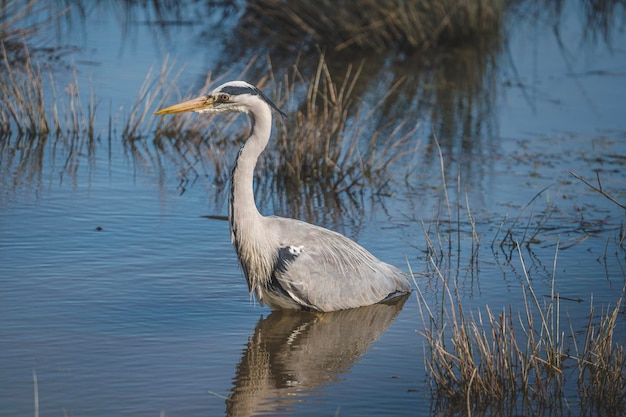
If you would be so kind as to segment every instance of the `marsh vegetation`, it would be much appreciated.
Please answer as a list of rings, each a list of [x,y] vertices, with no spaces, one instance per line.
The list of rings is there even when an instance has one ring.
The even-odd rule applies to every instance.
[[[187,114],[166,118],[153,116],[154,110],[181,99],[204,94],[226,79],[245,78],[262,88],[289,116],[275,118],[274,136],[256,171],[257,201],[262,210],[299,218],[355,235],[379,234],[388,227],[373,228],[368,223],[385,222],[403,246],[401,253],[381,239],[369,238],[410,269],[416,286],[409,323],[421,338],[410,341],[411,355],[423,357],[427,389],[423,396],[433,414],[462,415],[572,414],[617,416],[626,412],[626,361],[623,299],[626,279],[626,220],[623,172],[625,130],[605,130],[596,136],[549,131],[527,140],[525,127],[518,128],[510,148],[499,128],[503,90],[512,89],[535,114],[538,101],[556,102],[520,74],[513,61],[510,40],[515,26],[526,22],[551,27],[571,77],[578,86],[582,76],[569,71],[575,65],[561,39],[567,6],[581,9],[582,43],[612,45],[626,13],[623,1],[552,2],[487,0],[321,2],[264,0],[253,2],[150,2],[141,6],[125,1],[115,2],[126,36],[141,22],[165,39],[176,38],[185,27],[199,28],[195,42],[211,46],[220,27],[222,53],[210,58],[210,72],[197,71],[190,77],[184,63],[192,58],[167,54],[142,70],[142,82],[125,89],[123,97],[111,97],[72,56],[81,54],[82,45],[46,43],[46,34],[75,30],[93,10],[79,2],[51,2],[43,7],[33,1],[0,2],[0,208],[11,216],[35,194],[36,201],[51,184],[71,183],[70,201],[84,188],[98,196],[95,178],[104,178],[106,196],[128,191],[111,180],[119,171],[157,190],[168,202],[196,198],[215,220],[223,211],[231,159],[248,133],[240,118],[217,118]],[[33,234],[30,228],[11,230],[7,222],[1,245],[9,250],[16,236]],[[96,266],[108,270],[125,258],[125,252]],[[10,259],[19,264],[31,254],[24,248]],[[21,266],[3,271],[21,282]],[[350,362],[365,354],[376,333]],[[619,69],[611,68],[610,77],[623,82]],[[154,240],[170,249],[170,236]],[[314,327],[314,317],[294,321]],[[132,260],[126,266],[144,271]],[[113,242],[123,247],[130,237]],[[229,283],[217,291],[229,294]],[[248,343],[263,351],[264,343]],[[99,12],[109,6],[95,2]],[[175,293],[165,279],[161,285]],[[109,208],[116,214],[120,201]],[[196,241],[190,232],[183,239]],[[79,209],[73,216],[87,216]]]

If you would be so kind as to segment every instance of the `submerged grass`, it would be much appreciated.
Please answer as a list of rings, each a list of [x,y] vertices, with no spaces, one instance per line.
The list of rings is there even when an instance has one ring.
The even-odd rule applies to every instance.
[[[451,217],[453,204],[448,197],[448,188],[442,187],[444,206],[433,223],[423,226],[427,247],[426,254],[427,266],[435,278],[427,283],[415,283],[423,328],[420,332],[425,340],[425,364],[430,380],[436,412],[447,415],[473,415],[566,414],[573,400],[583,415],[599,415],[618,416],[626,412],[626,354],[623,341],[616,338],[616,326],[623,314],[622,307],[626,291],[626,285],[613,305],[603,308],[599,314],[591,302],[586,325],[569,323],[569,331],[563,323],[566,318],[561,305],[562,301],[583,301],[560,296],[555,286],[558,255],[562,249],[557,239],[550,275],[550,293],[542,297],[538,295],[522,251],[535,241],[540,230],[545,231],[545,214],[541,215],[535,230],[521,223],[521,214],[512,221],[500,243],[500,247],[511,245],[517,256],[523,278],[520,284],[523,301],[518,308],[503,306],[496,310],[490,306],[468,308],[461,295],[463,290],[456,274],[463,266],[449,264],[455,255],[452,242],[466,234],[472,238],[472,259],[476,256],[480,242],[466,198],[468,220],[461,223],[460,194],[455,231]],[[429,301],[425,292],[431,285],[442,289]],[[460,263],[461,251],[460,245],[456,252],[456,259]],[[478,265],[470,261],[469,269],[478,269]],[[594,190],[606,197],[600,185]],[[527,211],[540,192],[521,212]],[[442,182],[446,183],[445,172],[442,165]],[[514,259],[507,258],[507,264],[514,263]],[[495,235],[500,235],[502,225]],[[471,231],[465,230],[471,224]]]
[[[512,305],[498,312],[487,306],[482,310],[468,312],[464,306],[454,279],[444,275],[431,257],[431,263],[445,291],[438,310],[431,308],[418,287],[418,300],[424,328],[421,332],[427,343],[425,362],[437,406],[442,409],[465,415],[494,415],[543,410],[562,406],[565,399],[565,392],[573,387],[566,374],[571,375],[574,368],[579,369],[575,380],[580,406],[585,415],[621,415],[626,409],[626,354],[622,343],[615,340],[614,333],[624,296],[625,287],[612,308],[608,308],[598,316],[592,304],[583,342],[578,344],[576,331],[572,326],[569,337],[561,326],[562,319],[559,294],[554,291],[542,301],[533,288],[518,244],[517,251],[527,282],[523,287],[524,301],[521,311],[514,311]]]

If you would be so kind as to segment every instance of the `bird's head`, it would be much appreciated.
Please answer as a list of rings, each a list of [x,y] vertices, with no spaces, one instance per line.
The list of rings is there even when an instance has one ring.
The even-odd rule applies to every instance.
[[[244,81],[232,81],[221,85],[208,94],[200,97],[178,103],[155,112],[155,114],[172,114],[184,112],[213,113],[231,113],[235,112],[244,113],[249,113],[260,105],[267,105],[279,112],[283,117],[287,117],[263,92],[256,87]]]

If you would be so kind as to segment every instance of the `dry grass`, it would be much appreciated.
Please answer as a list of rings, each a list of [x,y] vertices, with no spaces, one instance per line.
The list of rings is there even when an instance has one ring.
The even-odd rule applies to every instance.
[[[50,11],[47,6],[42,6],[32,1],[5,1],[0,4],[0,132],[5,136],[11,136],[14,131],[19,136],[37,137],[52,134],[82,142],[84,138],[90,141],[94,139],[94,128],[96,108],[96,101],[92,91],[86,104],[82,102],[76,70],[73,71],[73,79],[65,86],[58,86],[54,72],[47,63],[55,59],[68,48],[47,46],[44,38],[52,23],[68,9],[57,12]],[[34,51],[44,56],[33,57]],[[42,19],[45,10],[48,16]]]
[[[294,102],[298,104],[296,110],[277,126],[276,138],[272,146],[272,152],[266,159],[266,166],[282,181],[291,183],[293,189],[313,180],[324,185],[325,191],[334,193],[349,192],[356,185],[368,184],[379,191],[389,179],[387,172],[388,168],[415,150],[410,145],[415,142],[416,125],[407,126],[403,121],[392,126],[375,126],[369,122],[380,109],[376,106],[366,111],[363,104],[353,96],[354,86],[359,83],[361,68],[348,67],[340,85],[335,83],[323,56],[321,56],[316,71],[310,79],[304,78],[295,66],[292,77],[286,76],[280,90],[285,95],[278,100],[292,108]],[[296,93],[300,91],[306,91],[305,99],[300,102]],[[383,104],[387,99],[383,97],[376,101]],[[386,93],[393,94],[393,89]]]
[[[1,49],[4,67],[0,77],[2,78],[0,86],[0,121],[3,132],[9,134],[14,128],[20,134],[40,135],[49,133],[51,128],[46,111],[46,104],[41,67],[30,62],[30,55],[26,53],[27,60],[24,66],[16,69],[9,64],[9,57],[3,43]]]
[[[533,228],[522,216],[545,190],[540,191],[512,222],[499,246],[511,245],[519,261],[507,257],[506,264],[517,263],[520,267],[523,302],[519,308],[508,305],[495,310],[490,306],[468,309],[460,296],[467,288],[459,276],[459,271],[468,270],[470,274],[485,266],[485,260],[477,261],[480,239],[466,198],[467,220],[463,220],[460,174],[457,180],[456,200],[450,199],[441,151],[435,139],[441,165],[441,206],[433,221],[428,226],[422,222],[426,243],[426,274],[433,274],[434,280],[415,284],[425,343],[425,365],[430,379],[435,411],[447,415],[477,415],[562,414],[577,394],[577,405],[584,415],[620,416],[626,411],[626,354],[623,341],[616,338],[616,327],[624,313],[622,305],[626,292],[626,285],[613,306],[604,307],[599,315],[591,302],[586,325],[562,325],[568,318],[561,310],[561,301],[583,301],[560,296],[555,287],[558,256],[562,248],[558,239],[555,245],[552,266],[540,269],[551,277],[549,294],[541,298],[535,290],[530,272],[534,266],[528,267],[521,250],[536,240],[539,232],[548,230],[545,225],[551,209],[537,215],[531,213],[529,217],[535,219]],[[599,181],[596,187],[584,182],[601,195],[617,203],[604,192]],[[471,248],[469,265],[461,265],[462,253]],[[434,288],[434,297],[428,300],[424,291]],[[619,246],[624,242],[619,239],[615,243]],[[501,235],[502,225],[495,235]]]
[[[599,171],[596,172],[597,185],[592,185],[588,180],[577,174],[571,171],[568,171],[571,175],[582,182],[594,191],[598,193],[612,202],[622,209],[626,210],[626,204],[622,203],[615,198],[604,190],[602,184]]]
[[[95,129],[97,104],[94,94],[90,92],[87,104],[83,101],[76,72],[73,73],[73,79],[64,87],[59,87],[50,68],[33,60],[25,43],[21,45],[23,61],[15,62],[10,59],[4,44],[0,43],[0,54],[2,58],[2,67],[0,71],[0,156],[3,174],[12,173],[8,178],[15,178],[10,188],[14,188],[23,182],[30,183],[41,176],[42,163],[49,155],[53,160],[58,156],[62,156],[60,173],[75,178],[82,162],[86,159],[90,162],[94,160],[98,138]]]
[[[613,308],[602,309],[597,318],[595,306],[591,305],[584,341],[582,346],[575,345],[576,359],[578,366],[578,390],[582,408],[585,414],[623,415],[626,410],[626,352],[623,345],[614,339],[614,330],[620,317],[620,310],[624,297],[624,290]]]
[[[7,0],[0,2],[0,43],[2,43],[11,66],[17,68],[31,60],[32,54],[50,61],[60,60],[64,56],[76,50],[76,47],[50,45],[51,32],[61,16],[66,15],[70,8],[60,4],[58,9],[47,2],[39,2],[35,0]],[[23,47],[26,43],[28,48]]]
[[[511,307],[495,313],[488,305],[483,312],[467,313],[460,300],[458,288],[450,286],[450,281],[436,268],[444,288],[447,300],[441,308],[442,317],[433,313],[420,293],[420,305],[424,326],[423,334],[428,343],[426,366],[431,377],[432,387],[438,401],[445,404],[446,408],[466,410],[467,414],[492,407],[513,408],[519,397],[539,403],[551,403],[553,393],[561,384],[562,374],[558,365],[560,355],[561,337],[548,331],[558,308],[558,299],[553,299],[546,307],[542,308],[531,286],[527,287],[529,296],[525,305],[526,311],[518,318]],[[523,324],[519,337],[516,329],[517,319]],[[536,324],[535,311],[539,312],[540,321]]]
[[[626,409],[626,353],[622,342],[614,338],[626,290],[626,286],[613,307],[607,307],[598,315],[594,306],[590,306],[588,323],[582,330],[570,324],[570,332],[564,329],[560,296],[556,290],[554,280],[560,246],[557,240],[552,266],[550,294],[542,298],[535,291],[521,248],[530,243],[514,240],[514,236],[521,236],[532,242],[538,232],[522,225],[523,234],[511,231],[520,222],[521,214],[514,220],[503,241],[513,240],[523,275],[522,292],[524,301],[518,312],[510,305],[497,311],[489,307],[468,311],[462,300],[457,273],[463,266],[449,264],[455,253],[452,243],[464,233],[459,219],[455,231],[450,220],[453,212],[447,188],[442,187],[445,205],[432,225],[423,226],[427,244],[426,259],[442,291],[434,300],[428,301],[415,282],[426,344],[425,365],[430,378],[436,408],[447,414],[510,415],[522,413],[541,413],[567,405],[566,396],[577,392],[579,405],[585,415],[621,415]],[[476,256],[480,240],[475,230],[473,217],[468,208],[467,215],[471,226],[472,258]],[[442,162],[442,184],[447,183]],[[458,263],[462,252],[459,246],[456,252]],[[540,219],[537,228],[541,229],[544,222]],[[527,211],[532,202],[521,210]],[[456,216],[461,216],[461,210],[457,209]],[[479,268],[472,263],[469,268]]]
[[[28,1],[4,1],[0,3],[0,40],[4,46],[4,60],[8,55],[11,59],[11,62],[18,63],[23,60],[29,59],[29,54],[23,55],[24,52],[23,45],[27,39],[32,39],[46,22],[31,24],[28,23],[29,18],[41,8],[36,5],[36,0]]]
[[[383,192],[391,177],[387,171],[415,151],[415,132],[417,127],[401,123],[392,127],[388,125],[376,127],[371,121],[378,107],[368,108],[352,95],[354,85],[359,81],[360,70],[349,68],[340,85],[335,83],[323,55],[319,61],[317,70],[311,78],[303,76],[294,62],[293,71],[280,80],[267,77],[252,82],[262,89],[288,114],[287,118],[274,117],[274,135],[259,163],[256,176],[257,194],[260,204],[265,203],[268,195],[289,195],[288,207],[281,208],[293,215],[307,217],[303,207],[317,207],[309,199],[315,195],[349,195],[367,186],[372,188],[374,193]],[[150,72],[140,90],[135,106],[131,109],[122,131],[123,142],[136,162],[147,169],[159,169],[164,165],[160,158],[166,158],[177,167],[183,192],[186,183],[206,175],[214,179],[212,186],[222,191],[225,187],[236,148],[242,144],[250,129],[240,116],[226,117],[185,113],[169,117],[154,117],[153,112],[156,108],[187,98],[205,94],[224,80],[214,80],[209,74],[203,87],[192,93],[179,94],[175,86],[180,73],[172,75],[174,63],[165,62],[158,74]],[[156,131],[152,139],[147,139],[156,124]],[[246,79],[245,72],[233,78]]]
[[[288,47],[302,44],[317,45],[337,51],[349,48],[370,49],[381,51],[391,49],[408,51],[442,45],[456,45],[469,42],[486,34],[491,35],[500,29],[505,1],[501,0],[442,0],[435,2],[422,0],[412,1],[390,0],[368,0],[356,2],[339,2],[328,0],[312,2],[301,0],[286,3],[278,0],[263,0],[249,3],[243,21],[245,29],[255,28],[263,38],[269,36],[277,43]],[[281,28],[281,36],[274,36],[273,28]]]
[[[96,100],[94,94],[90,93],[89,100],[85,106],[82,100],[77,75],[74,70],[73,81],[61,90],[54,80],[53,72],[48,68],[42,69],[42,65],[32,61],[26,44],[21,45],[24,49],[23,54],[25,61],[16,67],[11,64],[4,44],[0,44],[0,50],[4,66],[3,70],[0,74],[0,122],[3,133],[9,134],[15,130],[18,135],[37,136],[46,135],[51,133],[57,136],[74,137],[81,137],[90,140],[94,139],[96,107]]]
[[[567,339],[561,325],[559,296],[553,291],[545,303],[540,301],[529,280],[524,288],[525,302],[521,312],[515,312],[511,306],[495,313],[488,305],[483,311],[467,312],[461,302],[458,289],[450,278],[443,275],[433,262],[445,293],[439,313],[433,312],[423,295],[419,293],[420,309],[424,326],[423,335],[427,342],[426,366],[431,378],[431,386],[440,407],[470,415],[474,413],[493,415],[506,410],[526,409],[532,407],[544,410],[563,402],[565,374],[573,365],[579,368],[577,383],[581,407],[591,414],[620,415],[626,410],[626,354],[622,344],[614,340],[614,331],[624,294],[619,297],[614,307],[601,312],[598,323],[593,305],[590,310],[585,339],[581,346],[576,345],[576,336],[572,328],[571,339]],[[518,245],[520,263],[525,264]],[[569,354],[573,348],[575,355]]]

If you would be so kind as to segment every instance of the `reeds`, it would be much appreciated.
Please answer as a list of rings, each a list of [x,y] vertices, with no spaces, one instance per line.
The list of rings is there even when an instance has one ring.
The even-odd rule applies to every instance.
[[[426,286],[415,283],[423,328],[420,332],[425,340],[425,366],[429,375],[436,408],[446,414],[474,415],[506,415],[544,413],[549,409],[560,415],[574,394],[578,396],[578,407],[587,415],[621,415],[626,409],[626,353],[623,342],[615,339],[615,331],[626,290],[626,285],[613,307],[607,307],[598,315],[594,306],[590,306],[587,325],[582,329],[570,323],[569,333],[563,325],[562,300],[554,285],[560,244],[557,239],[552,266],[550,294],[544,297],[537,295],[521,249],[535,240],[538,232],[522,225],[523,233],[512,232],[520,221],[521,213],[513,222],[500,246],[512,245],[517,254],[523,279],[520,285],[523,302],[519,308],[508,305],[495,309],[490,306],[468,309],[462,300],[458,277],[454,276],[463,266],[449,264],[454,255],[453,241],[470,232],[462,230],[461,220],[457,218],[457,231],[452,228],[451,218],[454,206],[448,197],[448,188],[442,187],[445,204],[442,213],[430,227],[423,226],[427,244],[426,256],[428,269],[433,272],[440,296],[428,302],[422,290]],[[480,241],[475,229],[474,219],[468,207],[467,214],[471,227],[472,259],[475,255]],[[462,251],[459,244],[455,257],[459,263]],[[537,226],[540,230],[545,223],[543,214]],[[442,183],[447,183],[442,162]],[[456,214],[460,219],[460,195],[457,196],[459,204]],[[521,212],[526,211],[541,192]],[[527,241],[516,241],[521,236]],[[507,258],[509,264],[515,260]]]
[[[576,357],[579,371],[578,378],[578,390],[583,410],[588,414],[609,414],[622,415],[626,410],[626,352],[623,345],[614,340],[614,329],[619,318],[621,305],[624,298],[624,291],[613,308],[602,309],[598,318],[596,318],[595,306],[591,305],[589,317],[584,340],[582,347],[576,346]]]
[[[4,133],[9,134],[14,128],[20,134],[29,134],[34,135],[50,133],[50,125],[46,111],[42,71],[40,66],[32,63],[29,54],[25,54],[27,60],[23,67],[16,71],[9,63],[9,59],[6,48],[0,44],[4,67],[0,73],[1,80],[0,87],[0,122]]]
[[[504,229],[505,220],[495,234],[493,242],[500,241],[500,248],[510,247],[518,258],[507,257],[506,265],[518,264],[522,303],[497,306],[468,307],[462,296],[466,288],[458,273],[465,269],[472,274],[486,266],[484,257],[477,261],[480,238],[466,197],[467,220],[463,220],[460,173],[457,178],[457,200],[450,198],[443,155],[435,137],[441,168],[441,203],[434,220],[428,225],[422,222],[427,248],[425,252],[426,274],[434,278],[415,284],[425,346],[425,363],[434,399],[433,406],[440,415],[493,415],[560,414],[574,402],[583,415],[621,416],[626,410],[626,354],[623,341],[618,339],[626,285],[613,306],[604,307],[599,314],[591,302],[586,324],[574,323],[562,307],[563,302],[583,302],[559,295],[555,281],[559,252],[572,246],[561,247],[560,238],[556,240],[551,268],[546,265],[539,270],[549,276],[549,294],[538,296],[531,273],[537,265],[528,266],[521,251],[524,247],[533,256],[530,246],[543,239],[539,234],[552,228],[545,224],[555,209],[549,202],[547,211],[535,215],[533,205],[545,189],[536,194],[509,226]],[[596,192],[622,207],[620,203],[605,192],[598,178],[598,186],[582,181]],[[462,254],[470,248],[470,265],[461,265]],[[619,236],[615,243],[620,247],[624,242]],[[507,230],[502,239],[497,239],[503,229]],[[529,219],[521,220],[525,212]],[[434,288],[433,297],[427,294]]]
[[[6,136],[15,131],[18,135],[37,136],[52,134],[59,136],[68,136],[94,138],[97,103],[94,94],[90,93],[88,104],[83,104],[76,72],[73,73],[73,80],[64,88],[59,88],[50,69],[42,69],[42,64],[32,61],[26,44],[21,45],[24,49],[23,55],[25,60],[18,68],[11,64],[4,44],[0,44],[0,51],[3,63],[3,67],[0,73],[0,129]]]
[[[259,162],[256,174],[257,195],[260,205],[270,202],[268,196],[290,196],[270,201],[284,206],[275,209],[315,222],[305,210],[319,205],[311,201],[322,195],[335,200],[339,195],[352,195],[367,186],[375,193],[382,193],[391,179],[390,169],[417,151],[415,136],[417,126],[405,123],[378,126],[371,121],[379,106],[368,108],[352,95],[355,84],[359,81],[360,69],[348,68],[337,84],[322,54],[315,74],[308,78],[299,71],[296,61],[291,72],[278,81],[270,75],[253,82],[262,89],[288,114],[286,118],[274,117],[274,135]],[[192,181],[201,176],[212,177],[212,186],[219,192],[224,190],[237,147],[241,145],[249,133],[248,126],[235,116],[230,117],[188,113],[167,117],[154,117],[153,112],[157,108],[188,98],[205,94],[222,81],[213,79],[209,73],[202,88],[182,94],[175,87],[181,73],[173,74],[174,63],[165,61],[158,74],[151,71],[139,91],[138,97],[123,125],[122,140],[136,162],[145,167],[160,170],[163,165],[161,158],[166,158],[177,167],[183,182]],[[246,79],[245,71],[236,78]],[[254,65],[254,60],[248,63],[246,69]],[[343,212],[338,205],[337,215]]]
[[[409,51],[443,45],[457,45],[499,31],[505,2],[501,0],[447,0],[432,2],[422,0],[414,1],[390,0],[368,0],[356,2],[339,2],[327,0],[313,2],[305,1],[292,1],[287,3],[277,0],[264,0],[248,3],[248,9],[243,18],[243,26],[248,30],[255,27],[261,34],[261,38],[267,37],[273,28],[281,27],[281,34],[275,42],[288,46],[307,44],[314,44],[337,51],[353,48],[375,50],[385,50],[391,48],[401,51]]]
[[[0,2],[0,133],[4,136],[10,136],[14,131],[19,136],[44,136],[52,133],[57,136],[94,138],[96,105],[94,94],[90,92],[89,100],[85,105],[82,101],[76,70],[73,71],[73,79],[61,88],[56,81],[54,71],[48,64],[67,48],[43,45],[43,32],[49,28],[50,24],[68,10],[52,12],[45,18],[40,17],[48,7],[39,5],[35,0]],[[33,51],[37,52],[37,59],[33,55]]]
[[[33,59],[26,44],[21,44],[23,61],[12,61],[4,44],[0,42],[0,163],[2,178],[15,178],[10,188],[14,188],[21,183],[35,181],[40,177],[46,155],[52,158],[61,157],[62,173],[76,176],[80,165],[86,156],[89,162],[93,162],[98,138],[96,131],[96,120],[97,102],[92,91],[86,104],[80,91],[77,72],[73,71],[73,78],[64,87],[60,87],[51,68]]]
[[[3,42],[5,59],[7,55],[11,57],[12,62],[20,61],[24,58],[29,59],[29,54],[23,55],[24,51],[23,45],[26,39],[32,38],[41,28],[44,23],[32,24],[25,23],[36,11],[36,0],[29,1],[4,1],[0,2],[0,41]]]
[[[361,210],[360,196],[364,190],[370,195],[384,194],[388,192],[393,173],[418,151],[419,142],[416,137],[417,122],[397,122],[378,123],[377,115],[401,83],[393,84],[384,96],[377,98],[374,106],[366,104],[354,91],[361,82],[362,67],[347,66],[342,74],[332,73],[324,55],[320,55],[316,70],[309,76],[301,73],[296,61],[291,72],[275,82],[277,102],[288,112],[287,118],[277,122],[275,136],[264,156],[257,177],[261,196],[275,195],[276,211],[317,223],[321,221],[317,207],[322,206],[326,208],[326,224],[339,229],[345,226],[345,218],[356,212],[355,218],[359,218]]]
[[[517,312],[510,306],[498,312],[487,306],[481,311],[467,312],[461,301],[457,287],[435,267],[439,279],[443,285],[445,296],[438,315],[430,308],[423,295],[419,293],[420,310],[424,326],[422,333],[427,343],[425,361],[435,399],[440,407],[470,415],[474,413],[492,415],[513,410],[545,409],[559,405],[565,398],[566,375],[574,367],[578,368],[576,383],[581,408],[589,412],[610,415],[621,415],[626,409],[626,354],[622,344],[614,340],[614,331],[624,294],[619,297],[614,307],[601,312],[598,324],[595,309],[591,306],[583,344],[577,345],[574,328],[569,339],[561,327],[560,298],[554,291],[545,302],[540,301],[529,279],[522,289],[525,301],[521,311]],[[520,261],[524,266],[523,258],[518,246]]]
[[[362,103],[353,96],[353,90],[358,83],[362,68],[347,68],[340,84],[336,83],[322,54],[314,75],[309,79],[303,77],[295,67],[290,79],[286,76],[281,89],[285,95],[278,100],[292,107],[296,103],[297,109],[278,125],[272,153],[266,161],[278,177],[297,185],[309,182],[312,178],[325,185],[325,191],[334,193],[349,192],[356,185],[364,182],[379,190],[389,178],[385,175],[388,168],[412,150],[410,146],[414,139],[416,125],[408,126],[404,123],[395,123],[394,127],[386,126],[376,126],[370,122],[380,108],[376,106],[366,111]],[[298,91],[306,91],[305,99],[298,99]],[[385,102],[386,97],[381,97],[378,102]],[[393,94],[396,85],[387,94]]]

